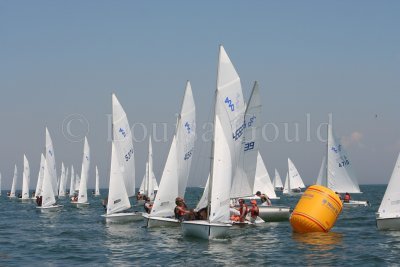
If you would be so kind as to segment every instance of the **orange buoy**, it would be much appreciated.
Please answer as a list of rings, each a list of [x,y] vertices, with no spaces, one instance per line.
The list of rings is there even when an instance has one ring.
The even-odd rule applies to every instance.
[[[290,222],[294,232],[302,233],[311,232],[328,232],[334,225],[338,217],[342,210],[343,204],[335,192],[328,188],[318,185],[313,185],[306,190],[300,199],[290,217]]]

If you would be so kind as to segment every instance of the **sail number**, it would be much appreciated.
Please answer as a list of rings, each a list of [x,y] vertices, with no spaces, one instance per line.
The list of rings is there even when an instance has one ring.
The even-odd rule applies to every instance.
[[[131,157],[132,157],[134,152],[133,153],[133,148],[131,148],[125,156],[125,161],[129,161]]]
[[[232,104],[232,100],[231,100],[227,97],[226,96],[225,103],[227,104],[231,111],[234,111],[235,108],[233,102]]]
[[[186,153],[184,157],[184,160],[188,160],[192,155],[193,149],[192,149]]]
[[[124,137],[126,137],[126,131],[122,128],[120,128],[119,131],[123,136]]]
[[[188,134],[192,133],[191,132],[191,130],[190,125],[187,121],[184,125],[186,129]]]
[[[346,167],[344,166],[350,165],[350,161],[345,157],[342,157],[338,163],[339,167]]]
[[[255,143],[253,142],[248,142],[250,143],[245,143],[244,150],[245,151],[251,150],[255,148],[254,147]]]

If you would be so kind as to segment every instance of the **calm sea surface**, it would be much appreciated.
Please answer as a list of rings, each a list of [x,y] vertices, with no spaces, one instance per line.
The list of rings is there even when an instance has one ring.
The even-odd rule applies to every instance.
[[[242,228],[238,227],[232,228],[230,239],[206,241],[183,237],[180,228],[170,228],[148,229],[144,227],[144,222],[117,224],[106,223],[100,215],[104,213],[101,203],[101,198],[89,197],[90,206],[85,208],[77,208],[69,204],[68,199],[60,199],[60,203],[65,205],[61,211],[44,213],[36,209],[34,202],[24,203],[18,200],[8,200],[5,190],[0,198],[0,266],[67,266],[78,265],[125,266],[130,265],[167,266],[179,266],[183,264],[191,266],[257,265],[318,265],[322,266],[355,265],[369,266],[386,265],[398,265],[400,261],[400,232],[376,231],[375,216],[386,187],[382,185],[360,186],[364,194],[353,195],[353,199],[370,200],[371,207],[360,207],[344,208],[335,226],[330,233],[293,234],[289,222],[270,223]],[[189,188],[185,198],[192,207],[200,197],[202,188]],[[283,197],[274,204],[283,204],[294,208],[299,197]],[[108,193],[102,189],[102,197]],[[138,210],[142,207],[134,207]]]

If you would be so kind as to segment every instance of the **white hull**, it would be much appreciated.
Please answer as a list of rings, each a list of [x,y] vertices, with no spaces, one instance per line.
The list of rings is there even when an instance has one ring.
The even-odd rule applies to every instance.
[[[56,204],[48,207],[44,207],[38,206],[36,208],[41,210],[42,211],[56,211],[63,207],[63,205],[58,205]]]
[[[20,198],[18,199],[21,200],[23,202],[31,202],[31,199],[29,198],[24,198],[26,199]]]
[[[284,206],[266,206],[260,205],[259,208],[259,217],[263,219],[266,222],[270,222],[285,221],[289,220],[290,214],[290,207]]]
[[[359,206],[369,206],[369,202],[368,201],[364,201],[350,200],[350,202],[343,202],[343,203],[345,207],[348,206],[346,207]]]
[[[90,203],[86,202],[82,203],[71,201],[70,203],[75,205],[79,208],[82,207],[86,207],[90,205]]]
[[[106,214],[100,216],[104,217],[107,221],[114,222],[124,222],[139,221],[143,220],[142,213],[138,212],[134,212],[132,213],[116,213],[108,215]]]
[[[180,226],[180,224],[179,220],[173,218],[157,217],[150,217],[148,214],[144,214],[143,217],[147,219],[147,226],[148,228],[163,227],[176,227]]]
[[[381,218],[377,217],[376,221],[378,230],[400,230],[400,217],[390,218]]]
[[[195,237],[208,240],[210,239],[228,237],[228,231],[232,225],[231,224],[217,223],[211,223],[207,221],[201,220],[196,220],[194,221],[185,221],[181,223],[183,235],[188,236]]]

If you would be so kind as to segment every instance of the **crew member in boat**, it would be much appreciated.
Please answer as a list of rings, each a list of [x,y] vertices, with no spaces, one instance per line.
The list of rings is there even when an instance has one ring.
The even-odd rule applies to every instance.
[[[137,200],[143,200],[144,199],[144,195],[141,194],[140,191],[138,191],[136,197]]]
[[[36,202],[37,206],[40,206],[38,207],[42,206],[42,196],[37,196],[36,198]]]
[[[107,197],[104,197],[106,198],[102,200],[102,205],[105,211],[107,210],[108,199],[108,195]]]
[[[251,200],[252,207],[249,210],[251,216],[250,217],[250,222],[253,223],[254,223],[259,215],[259,209],[257,205],[257,201],[255,200]]]
[[[179,197],[178,196],[175,200],[176,206],[174,209],[175,218],[179,220],[180,221],[187,220],[191,220],[195,219],[195,215],[193,211],[189,210],[187,210],[187,207],[183,199]]]
[[[346,192],[344,197],[344,201],[345,203],[349,203],[351,199],[351,197],[349,193],[347,192]]]
[[[239,199],[239,206],[238,210],[240,214],[239,216],[239,220],[240,222],[244,222],[247,214],[248,212],[248,206],[245,204],[243,199]]]
[[[231,204],[230,207],[230,220],[234,222],[239,222],[240,220],[240,214],[239,210],[235,208],[234,204]]]
[[[260,199],[262,204],[267,206],[271,206],[272,204],[270,199],[267,195],[263,194],[262,195],[260,191],[257,191],[256,194]]]
[[[153,204],[151,202],[149,197],[145,196],[143,196],[143,198],[145,201],[144,205],[144,209],[146,212],[146,213],[150,214]]]

